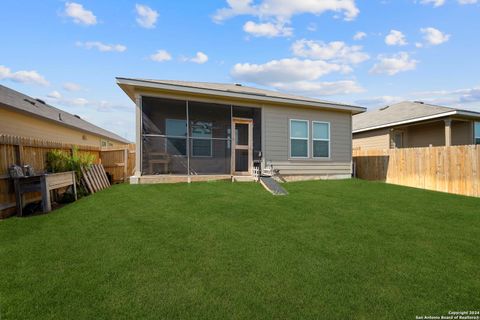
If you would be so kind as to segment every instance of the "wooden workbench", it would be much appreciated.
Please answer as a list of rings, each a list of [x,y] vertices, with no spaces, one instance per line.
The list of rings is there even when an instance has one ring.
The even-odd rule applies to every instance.
[[[41,192],[42,202],[42,211],[45,213],[51,211],[51,202],[50,191],[56,189],[72,185],[74,193],[75,200],[77,200],[75,177],[75,172],[71,171],[67,172],[37,175],[26,177],[18,177],[13,179],[15,188],[16,202],[17,216],[23,216],[24,194],[30,192]]]

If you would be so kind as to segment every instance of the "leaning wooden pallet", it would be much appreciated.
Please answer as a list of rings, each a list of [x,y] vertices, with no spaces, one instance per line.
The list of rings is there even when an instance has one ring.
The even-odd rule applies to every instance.
[[[110,183],[107,176],[106,172],[101,164],[95,164],[87,168],[82,168],[82,179],[86,186],[87,186],[88,192],[92,193],[92,194],[104,189],[110,187]]]

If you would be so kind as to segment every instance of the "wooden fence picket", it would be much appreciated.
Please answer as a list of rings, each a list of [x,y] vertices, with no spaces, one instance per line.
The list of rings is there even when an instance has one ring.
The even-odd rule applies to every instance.
[[[464,145],[460,146],[415,148],[406,148],[379,150],[365,150],[357,149],[353,150],[353,161],[355,162],[356,174],[358,178],[369,180],[379,180],[394,184],[471,196],[480,196],[480,147],[476,145]]]

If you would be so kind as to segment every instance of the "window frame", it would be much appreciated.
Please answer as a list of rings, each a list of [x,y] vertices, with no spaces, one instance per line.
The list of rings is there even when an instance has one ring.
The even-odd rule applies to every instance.
[[[289,119],[289,136],[288,145],[289,159],[298,160],[310,159],[310,120],[300,119]],[[292,139],[297,140],[306,140],[307,142],[307,153],[306,157],[292,156],[292,144],[291,146]],[[307,125],[307,137],[305,138],[292,137],[292,122],[295,122],[293,121],[301,122],[305,122]]]
[[[473,128],[473,142],[475,145],[480,144],[480,143],[477,143],[477,139],[479,139],[480,141],[480,121],[474,121]],[[479,128],[478,133],[477,131],[477,125]]]
[[[312,123],[312,142],[311,140],[312,146],[312,158],[315,159],[331,159],[331,123],[327,121],[321,121],[313,120]],[[326,157],[321,157],[315,156],[314,151],[314,141],[328,141],[328,156]],[[316,139],[314,133],[314,125],[315,123],[322,124],[327,124],[328,126],[328,139]]]
[[[192,123],[190,124],[191,132],[190,138],[192,143],[191,142],[190,151],[191,157],[200,158],[212,158],[213,156],[213,122],[209,121],[201,121],[201,122],[210,124],[210,136],[209,138],[205,137],[194,137],[193,132],[193,127]],[[194,140],[206,140],[210,142],[210,154],[208,155],[195,155],[193,151]]]

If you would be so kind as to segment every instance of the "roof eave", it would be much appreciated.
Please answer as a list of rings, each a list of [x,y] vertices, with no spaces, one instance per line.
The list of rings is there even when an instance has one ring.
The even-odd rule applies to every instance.
[[[401,125],[424,121],[434,119],[440,118],[448,116],[452,116],[456,115],[480,119],[480,113],[475,112],[471,111],[461,110],[455,110],[441,113],[429,116],[421,117],[414,118],[402,121],[394,122],[381,125],[358,129],[351,132],[354,133],[359,133],[374,130],[386,128]]]
[[[323,103],[305,100],[266,96],[247,93],[231,92],[220,90],[184,86],[169,84],[165,84],[141,80],[118,77],[116,79],[117,83],[132,100],[135,101],[135,92],[129,87],[140,87],[172,91],[195,94],[199,94],[222,97],[232,98],[261,101],[276,103],[290,104],[300,106],[305,106],[349,111],[353,114],[358,114],[366,111],[366,108],[344,104],[330,103]]]

